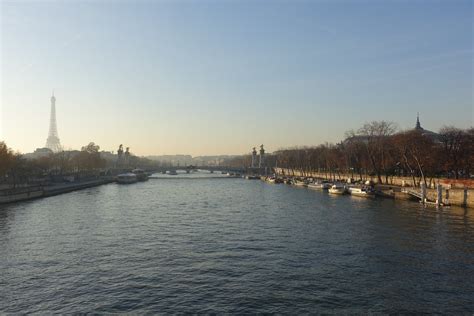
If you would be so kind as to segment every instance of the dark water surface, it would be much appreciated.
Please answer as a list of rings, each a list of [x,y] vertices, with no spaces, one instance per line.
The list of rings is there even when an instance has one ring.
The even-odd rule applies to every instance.
[[[248,313],[263,312],[292,314],[310,312],[361,313],[413,312],[474,313],[474,212],[456,208],[442,210],[426,209],[416,203],[381,200],[372,201],[348,196],[331,196],[326,193],[241,179],[177,179],[153,179],[145,183],[123,186],[112,184],[35,201],[0,207],[0,313],[31,312],[47,313],[96,312],[151,312]]]

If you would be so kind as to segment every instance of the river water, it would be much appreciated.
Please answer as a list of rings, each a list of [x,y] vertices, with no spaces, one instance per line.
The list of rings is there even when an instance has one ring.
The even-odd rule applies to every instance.
[[[0,207],[0,313],[34,312],[41,313],[103,312],[220,313],[365,313],[418,312],[474,313],[474,212],[458,208],[445,209],[425,208],[416,203],[387,200],[369,200],[347,196],[335,196],[300,188],[241,179],[223,179],[194,174],[174,177],[164,175],[144,183],[125,185],[111,184],[44,199]]]

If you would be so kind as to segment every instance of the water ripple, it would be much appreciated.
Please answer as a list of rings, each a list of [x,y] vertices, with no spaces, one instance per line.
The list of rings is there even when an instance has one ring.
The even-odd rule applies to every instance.
[[[370,313],[453,313],[470,314],[474,312],[474,216],[470,211],[455,208],[438,210],[411,203],[386,200],[369,200],[330,196],[324,193],[255,181],[221,179],[173,180],[156,179],[130,186],[108,185],[26,203],[0,207],[0,313],[280,313],[284,314],[333,313],[351,314]]]

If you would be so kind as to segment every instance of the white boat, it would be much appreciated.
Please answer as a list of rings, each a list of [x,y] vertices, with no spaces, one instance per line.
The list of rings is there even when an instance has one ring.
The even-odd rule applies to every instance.
[[[227,176],[231,178],[241,178],[241,175],[238,173],[229,172],[228,174],[227,172]]]
[[[136,174],[132,173],[125,173],[123,174],[119,174],[117,177],[117,183],[122,184],[130,184],[138,182]]]
[[[136,175],[137,181],[147,181],[148,179],[148,175],[144,170],[140,169],[135,169],[131,171]]]
[[[328,192],[332,194],[337,194],[341,195],[346,193],[346,187],[344,186],[338,185],[334,184],[336,185],[332,185],[331,188],[328,189]]]
[[[317,183],[310,183],[306,186],[310,189],[321,189],[321,185]]]
[[[327,181],[324,181],[320,182],[316,182],[308,184],[308,188],[312,189],[323,190],[327,190],[333,185],[329,182]]]
[[[259,180],[260,178],[260,176],[254,175],[247,175],[245,178],[248,180]]]
[[[269,177],[265,180],[270,183],[275,183],[276,179],[273,177]]]
[[[356,196],[372,198],[375,197],[375,193],[369,189],[365,187],[359,188],[361,187],[350,187],[348,190],[350,194]]]
[[[294,180],[293,184],[296,186],[298,186],[307,187],[308,185],[309,184],[305,181],[299,180]]]
[[[170,170],[168,173],[168,175],[177,175],[178,174],[176,170]]]

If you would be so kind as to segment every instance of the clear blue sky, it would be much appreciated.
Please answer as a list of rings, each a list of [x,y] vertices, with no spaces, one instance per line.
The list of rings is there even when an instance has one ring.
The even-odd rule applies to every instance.
[[[115,150],[121,142],[138,154],[236,154],[248,152],[254,146],[263,143],[271,151],[281,147],[339,141],[347,129],[356,129],[366,121],[387,120],[397,122],[402,129],[415,126],[416,112],[421,112],[421,122],[425,128],[437,131],[442,125],[454,125],[465,128],[473,125],[473,1],[208,1],[1,1],[1,136],[12,147],[26,153],[44,145],[48,133],[49,99],[53,88],[56,94],[59,136],[65,148],[77,148],[93,140],[104,149]]]

